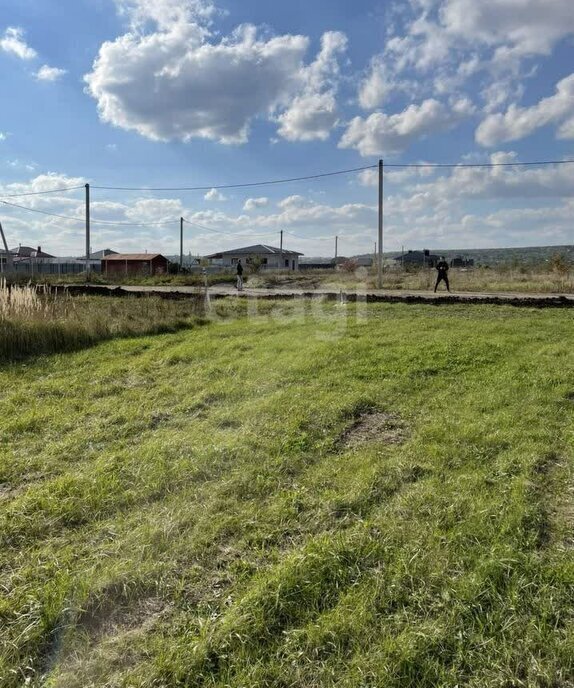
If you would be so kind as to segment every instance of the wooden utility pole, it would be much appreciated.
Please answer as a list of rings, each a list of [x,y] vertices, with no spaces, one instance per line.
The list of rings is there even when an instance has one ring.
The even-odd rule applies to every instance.
[[[181,272],[183,268],[183,228],[184,218],[180,216],[180,255],[179,266]]]
[[[383,256],[383,160],[381,159],[378,166],[379,173],[378,180],[378,204],[379,208],[378,213],[378,249],[377,272],[377,285],[379,289],[382,289]]]
[[[338,236],[335,236],[335,262],[338,256]]]
[[[90,202],[90,187],[89,183],[85,183],[85,230],[86,252],[86,279],[89,279],[90,273]]]
[[[283,252],[283,230],[280,230],[280,269],[283,269],[284,265]]]
[[[12,258],[12,254],[10,253],[2,226],[0,221],[0,233],[6,254],[6,272],[8,273],[12,272],[13,264]],[[4,262],[0,260],[0,272],[4,272],[3,271]]]

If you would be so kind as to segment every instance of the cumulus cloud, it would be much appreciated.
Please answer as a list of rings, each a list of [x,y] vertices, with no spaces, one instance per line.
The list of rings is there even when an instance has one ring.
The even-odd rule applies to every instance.
[[[566,37],[574,35],[574,17],[571,0],[444,0],[411,0],[410,5],[394,15],[393,27],[382,53],[372,59],[358,90],[359,102],[364,109],[373,109],[385,103],[393,92],[407,89],[421,96],[458,92],[474,78],[473,91],[482,93],[488,111],[492,111],[511,99],[521,95],[522,83],[533,74],[526,59],[550,54],[557,44]],[[413,74],[425,75],[425,79],[414,79]]]
[[[327,140],[332,128],[337,123],[338,115],[336,100],[333,93],[327,92],[322,94],[309,94],[296,97],[291,107],[278,117],[280,125],[278,132],[285,140],[294,141]]]
[[[51,82],[55,81],[59,79],[66,74],[67,70],[55,67],[51,67],[47,65],[43,65],[35,74],[36,79],[40,81],[46,81]]]
[[[210,2],[199,0],[183,3],[177,0],[117,0],[120,10],[130,21],[130,31],[101,46],[91,72],[85,76],[87,92],[96,100],[100,118],[115,126],[134,131],[150,139],[164,141],[176,139],[187,141],[193,138],[204,138],[227,144],[238,144],[247,142],[252,121],[258,117],[278,120],[281,135],[290,140],[306,140],[326,137],[337,118],[334,98],[334,82],[338,73],[337,55],[344,50],[346,38],[337,32],[328,32],[323,37],[321,50],[314,61],[307,65],[304,60],[309,44],[308,37],[300,35],[273,36],[248,24],[241,25],[225,37],[212,30],[213,17],[218,13]]]
[[[558,41],[574,32],[574,17],[571,0],[499,0],[448,0],[440,7],[440,21],[450,34],[472,41],[478,41],[488,44],[506,46],[518,54],[548,54]]]
[[[443,201],[452,202],[463,199],[495,200],[500,199],[569,198],[574,192],[574,165],[551,165],[538,168],[501,167],[489,168],[473,168],[455,167],[451,173],[428,182],[415,184],[409,187],[409,198],[418,198],[431,207],[436,203]],[[509,163],[516,159],[515,152],[498,152],[489,157],[492,163]]]
[[[24,38],[24,30],[19,27],[8,27],[0,40],[0,49],[7,53],[11,54],[23,60],[31,60],[37,56],[37,52],[27,44]]]
[[[92,72],[85,77],[90,95],[96,99],[101,120],[122,128],[133,130],[151,139],[158,140],[205,138],[225,143],[244,143],[247,139],[251,120],[261,113],[268,113],[292,92],[308,42],[304,36],[283,36],[267,39],[259,38],[254,27],[246,25],[218,43],[205,42],[203,29],[195,23],[179,23],[146,35],[129,33],[102,45]]]
[[[416,139],[435,133],[446,131],[474,112],[472,104],[466,99],[459,99],[448,106],[434,99],[427,99],[419,105],[411,105],[401,112],[392,115],[376,112],[365,118],[357,116],[350,123],[339,143],[339,148],[353,148],[359,151],[362,156],[367,156],[399,153],[404,150]]]
[[[558,132],[559,138],[574,138],[574,73],[558,82],[555,95],[543,99],[533,106],[527,107],[522,107],[512,104],[505,113],[498,113],[489,115],[482,121],[477,129],[475,138],[478,143],[488,147],[496,145],[502,142],[517,140],[526,137],[540,127],[566,120]]]
[[[244,211],[250,212],[257,209],[265,207],[269,204],[269,198],[265,197],[259,197],[257,198],[250,198],[245,201],[243,208]]]
[[[347,50],[347,38],[342,32],[326,32],[321,38],[321,50],[313,62],[301,71],[301,77],[305,85],[302,94],[295,97],[291,105],[278,118],[279,125],[278,134],[289,141],[327,140],[338,119],[338,110],[336,100],[337,82],[340,71],[338,56]]]
[[[204,199],[208,201],[212,201],[221,202],[227,200],[227,197],[218,190],[213,188],[204,195]]]
[[[390,67],[380,54],[371,59],[367,75],[360,83],[358,93],[358,100],[362,108],[367,110],[376,108],[384,103],[390,97],[393,92],[400,90],[410,90],[410,85],[403,80],[399,80],[394,76]]]

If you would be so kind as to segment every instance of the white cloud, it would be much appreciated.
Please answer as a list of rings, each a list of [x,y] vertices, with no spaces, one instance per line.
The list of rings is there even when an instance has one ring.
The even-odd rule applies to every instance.
[[[141,199],[136,199],[125,211],[125,217],[129,220],[135,222],[163,222],[168,220],[179,219],[179,217],[185,214],[181,201],[178,199],[164,199],[145,198]]]
[[[558,82],[555,95],[542,99],[535,105],[528,107],[522,107],[512,104],[504,114],[500,113],[492,114],[486,117],[476,130],[476,141],[483,146],[494,146],[501,142],[517,140],[526,137],[539,128],[552,123],[558,123],[568,118],[558,132],[559,138],[572,138],[572,128],[574,128],[574,73]]]
[[[227,144],[247,142],[251,123],[257,116],[279,121],[279,134],[290,140],[325,139],[337,119],[335,93],[339,70],[337,57],[346,48],[346,37],[338,32],[327,32],[322,39],[322,47],[315,60],[305,66],[304,58],[310,40],[304,35],[271,36],[250,25],[242,25],[226,37],[211,30],[215,10],[209,2],[200,0],[182,3],[178,0],[117,0],[120,10],[132,22],[130,31],[102,45],[91,72],[85,76],[87,91],[97,102],[100,118],[104,121],[155,140],[205,138]]]
[[[350,123],[339,143],[339,148],[356,148],[362,156],[395,154],[405,150],[414,140],[435,133],[446,131],[474,112],[472,104],[466,99],[459,99],[448,106],[434,99],[427,99],[419,105],[411,105],[401,112],[391,115],[378,112],[371,114],[368,118],[355,117]]]
[[[4,132],[0,131],[0,141],[4,141],[8,138],[8,134]]]
[[[327,140],[331,131],[337,122],[338,114],[336,100],[333,93],[327,92],[322,94],[311,94],[299,96],[294,99],[290,108],[278,117],[279,126],[278,133],[287,140],[294,141]]]
[[[161,29],[169,28],[173,24],[179,23],[192,22],[198,19],[208,23],[211,17],[217,12],[210,0],[115,0],[116,4],[121,15],[126,16],[129,20],[133,31],[138,32],[145,31],[150,22],[156,24]]]
[[[486,44],[508,46],[515,54],[549,54],[559,40],[574,33],[574,16],[571,0],[482,0],[448,0],[441,5],[440,14],[441,22],[449,33],[472,42],[481,42]]]
[[[373,109],[388,101],[394,92],[406,91],[412,99],[459,92],[467,86],[484,98],[487,111],[492,112],[507,102],[521,97],[525,81],[534,74],[531,58],[549,55],[561,40],[574,35],[574,14],[571,0],[412,0],[395,13],[384,51],[372,59],[367,72],[358,89],[359,102],[364,109]]]
[[[347,50],[347,38],[342,32],[326,32],[321,38],[321,50],[313,62],[301,71],[301,77],[305,85],[302,94],[295,97],[291,105],[278,118],[279,125],[278,134],[289,141],[326,140],[338,119],[338,112],[336,100],[337,82],[340,71],[338,57]]]
[[[374,57],[371,61],[367,75],[361,82],[359,86],[358,97],[361,107],[367,110],[375,108],[383,104],[394,91],[399,90],[408,90],[409,86],[405,86],[405,83],[397,81],[394,77],[389,66],[381,55]]]
[[[35,74],[36,79],[42,81],[47,81],[52,82],[57,80],[67,73],[67,70],[55,67],[51,67],[47,65],[43,65]]]
[[[410,186],[408,190],[409,198],[419,198],[430,207],[439,202],[449,203],[464,199],[473,199],[490,200],[503,199],[568,198],[574,194],[574,165],[550,165],[550,166],[527,168],[516,167],[472,168],[456,167],[448,174],[426,183],[420,183]],[[497,152],[490,156],[491,163],[508,163],[516,160],[516,154],[512,152]]]
[[[208,201],[223,202],[228,198],[218,190],[213,188],[204,195],[204,199]]]
[[[82,177],[70,177],[64,174],[54,173],[49,172],[45,174],[41,174],[32,179],[28,182],[14,182],[6,184],[0,184],[0,195],[5,195],[45,191],[62,188],[79,187],[84,185],[87,180]],[[25,204],[30,205],[42,202],[49,202],[50,199],[65,200],[66,196],[57,196],[48,195],[44,196],[32,196],[28,199],[26,199]]]
[[[259,197],[257,198],[250,198],[245,201],[243,208],[244,211],[250,212],[257,209],[265,207],[269,204],[269,198],[265,197]]]
[[[22,28],[16,27],[8,27],[0,40],[0,49],[23,60],[31,60],[37,56],[37,52],[27,44],[24,38],[24,32]]]
[[[278,207],[283,209],[294,208],[301,208],[308,204],[307,200],[304,196],[297,194],[286,197],[277,203]]]

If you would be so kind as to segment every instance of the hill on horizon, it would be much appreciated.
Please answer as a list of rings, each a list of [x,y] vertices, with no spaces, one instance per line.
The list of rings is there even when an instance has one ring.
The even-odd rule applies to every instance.
[[[559,255],[565,259],[574,262],[574,245],[563,245],[531,247],[488,248],[480,249],[430,249],[432,254],[444,255],[448,260],[458,256],[462,256],[474,259],[476,266],[492,266],[515,263],[520,264],[533,265],[548,261],[555,255]],[[332,257],[303,257],[300,262],[329,262]],[[393,258],[401,255],[400,251],[383,252],[385,258]],[[354,258],[372,257],[372,252],[349,257]]]

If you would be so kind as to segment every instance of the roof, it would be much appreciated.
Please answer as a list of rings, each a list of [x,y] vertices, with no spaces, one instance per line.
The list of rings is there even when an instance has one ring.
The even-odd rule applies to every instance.
[[[260,244],[241,248],[219,252],[204,257],[207,258],[216,258],[227,255],[273,255],[277,254],[290,255],[303,255],[302,253],[279,248],[267,245]]]
[[[102,258],[102,261],[150,261],[156,258],[161,258],[167,261],[167,259],[161,254],[138,253],[136,254],[119,254],[109,255]]]
[[[395,261],[408,260],[415,260],[434,259],[440,258],[440,255],[431,253],[425,255],[424,251],[416,250],[409,250],[408,252],[397,256],[393,258]]]
[[[15,249],[10,249],[10,251],[14,256],[27,258],[31,257],[44,258],[53,258],[54,256],[52,255],[32,247],[26,246],[20,246]]]
[[[91,253],[90,255],[90,259],[99,260],[107,256],[112,255],[118,255],[118,253],[108,248],[108,249],[99,250],[99,251]],[[81,257],[85,260],[85,256]]]

